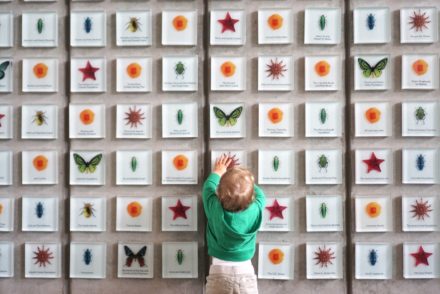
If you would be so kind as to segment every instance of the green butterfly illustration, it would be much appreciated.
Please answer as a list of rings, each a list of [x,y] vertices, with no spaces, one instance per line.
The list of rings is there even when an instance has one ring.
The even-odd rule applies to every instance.
[[[98,154],[91,159],[91,160],[87,162],[83,157],[76,153],[73,154],[73,155],[75,163],[77,164],[78,168],[81,173],[94,173],[102,158],[102,153]]]
[[[225,112],[219,108],[214,106],[213,109],[216,117],[220,126],[234,126],[237,122],[238,118],[240,117],[243,110],[242,106],[235,108],[229,115],[225,114]]]
[[[358,58],[358,61],[359,65],[363,72],[364,77],[368,78],[373,77],[371,78],[376,78],[380,77],[388,62],[388,58],[384,58],[379,61],[376,65],[372,67],[368,62],[361,58]]]
[[[12,62],[8,61],[6,61],[0,64],[0,80],[2,80],[5,76],[5,72],[7,68],[10,64]]]

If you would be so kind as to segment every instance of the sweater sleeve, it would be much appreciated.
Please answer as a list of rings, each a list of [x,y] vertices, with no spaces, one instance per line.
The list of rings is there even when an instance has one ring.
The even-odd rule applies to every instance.
[[[215,173],[211,173],[205,181],[203,186],[202,195],[203,204],[206,216],[208,217],[210,214],[211,209],[216,200],[217,202],[218,198],[216,194],[216,190],[220,180],[220,176],[219,175]]]
[[[255,185],[254,184],[255,197],[257,205],[259,205],[261,209],[265,209],[264,208],[266,204],[266,199],[265,195],[263,191],[259,186]]]

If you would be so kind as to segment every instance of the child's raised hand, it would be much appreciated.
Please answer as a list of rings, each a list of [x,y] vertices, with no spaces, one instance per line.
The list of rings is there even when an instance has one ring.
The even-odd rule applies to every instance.
[[[215,164],[213,172],[214,173],[218,174],[221,177],[227,170],[232,160],[230,157],[225,154],[222,154],[218,159],[217,157]]]

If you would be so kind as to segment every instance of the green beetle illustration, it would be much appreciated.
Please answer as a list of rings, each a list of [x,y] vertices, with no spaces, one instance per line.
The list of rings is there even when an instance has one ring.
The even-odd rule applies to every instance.
[[[275,172],[278,171],[280,163],[279,157],[278,156],[274,156],[273,159],[272,165],[273,163],[273,168]]]
[[[177,114],[177,121],[179,125],[181,125],[183,121],[183,111],[180,109],[178,109]]]
[[[176,76],[176,80],[178,77],[182,77],[183,80],[186,69],[185,65],[180,61],[175,65],[174,69]]]
[[[37,21],[37,30],[39,34],[41,34],[43,30],[44,24],[42,17],[41,19],[40,17]]]
[[[425,119],[427,114],[424,108],[420,106],[416,108],[415,112],[415,116],[417,124],[420,122],[422,122],[424,125]]]
[[[134,155],[131,159],[131,168],[132,172],[135,172],[137,168],[137,159]]]
[[[318,161],[319,171],[321,172],[322,168],[323,170],[324,168],[327,173],[327,168],[329,163],[328,158],[327,159],[326,155],[323,154],[319,156]]]
[[[326,19],[325,15],[321,15],[319,19],[319,25],[322,32],[325,29],[326,25]]]
[[[327,119],[327,113],[325,108],[321,108],[319,115],[319,117],[321,124],[325,124],[325,123]]]
[[[176,258],[179,265],[181,265],[183,262],[184,258],[184,254],[182,249],[178,249],[176,254]]]
[[[328,208],[325,202],[324,202],[320,204],[320,214],[322,218],[325,218],[327,216]]]

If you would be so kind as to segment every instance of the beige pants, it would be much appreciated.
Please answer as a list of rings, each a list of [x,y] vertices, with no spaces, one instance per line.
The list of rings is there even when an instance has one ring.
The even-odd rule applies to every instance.
[[[230,266],[211,265],[210,269],[210,273],[207,279],[206,290],[206,294],[258,294],[257,279],[255,274],[247,273],[242,273],[235,268]]]

